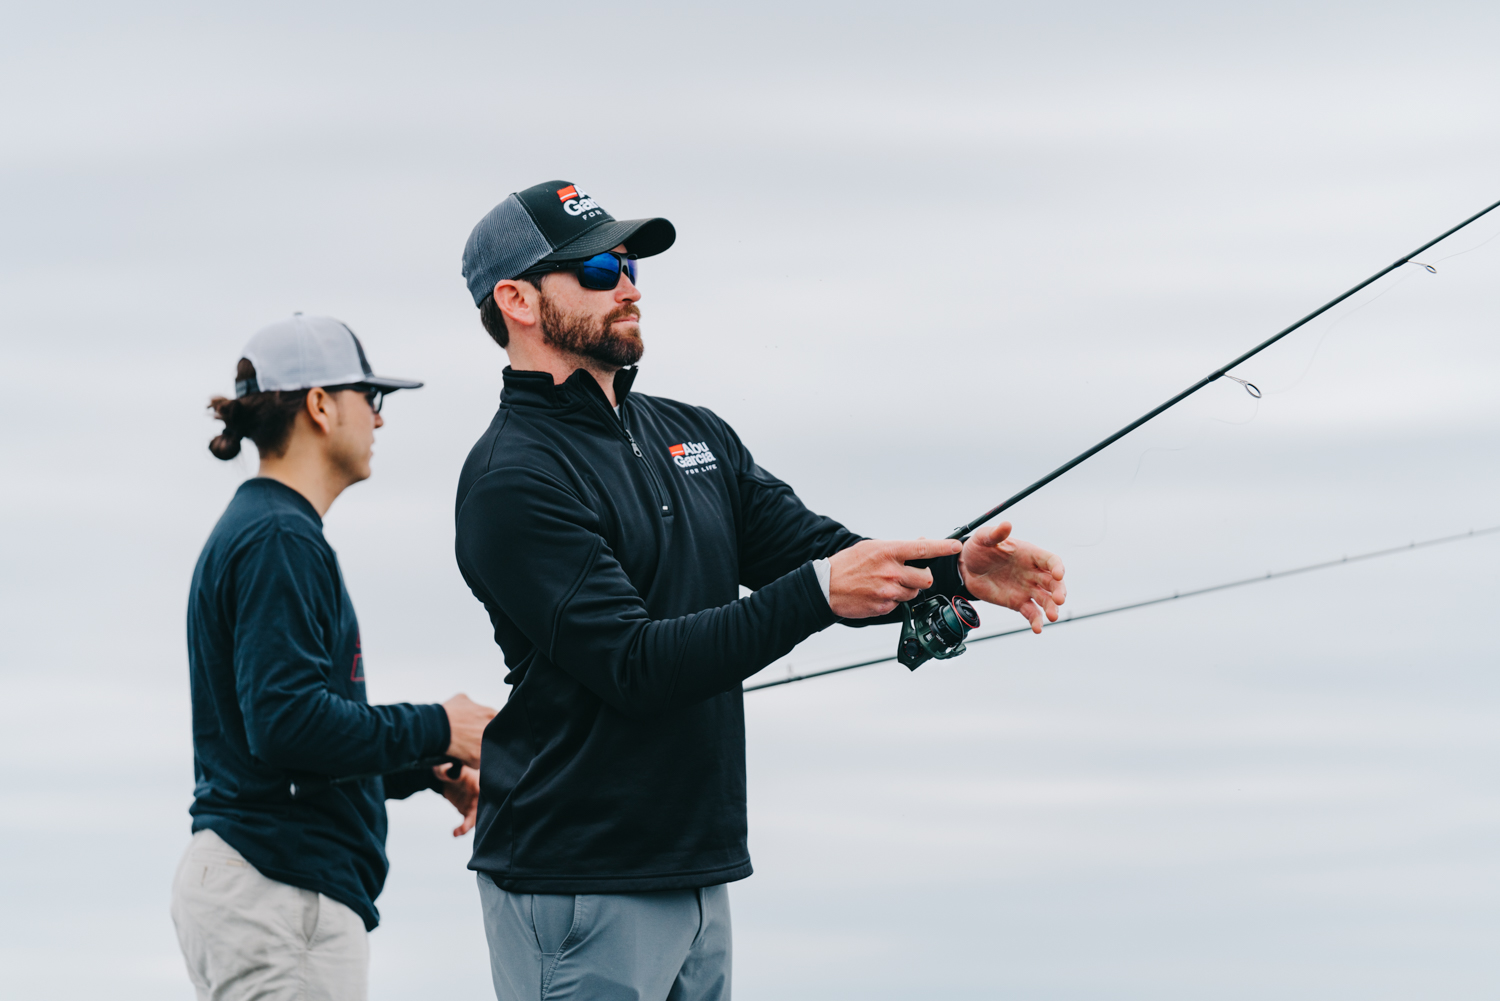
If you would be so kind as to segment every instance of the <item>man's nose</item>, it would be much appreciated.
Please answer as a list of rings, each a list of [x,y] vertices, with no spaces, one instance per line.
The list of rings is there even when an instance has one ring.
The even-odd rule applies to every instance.
[[[615,297],[618,302],[622,303],[638,301],[641,297],[641,293],[637,286],[633,283],[628,273],[622,271],[615,292]]]

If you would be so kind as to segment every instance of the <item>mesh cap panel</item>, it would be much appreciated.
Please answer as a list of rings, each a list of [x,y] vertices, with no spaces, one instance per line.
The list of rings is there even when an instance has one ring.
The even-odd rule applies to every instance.
[[[474,228],[464,250],[462,272],[476,305],[482,302],[499,280],[514,278],[536,264],[552,252],[552,248],[514,193],[490,211]]]

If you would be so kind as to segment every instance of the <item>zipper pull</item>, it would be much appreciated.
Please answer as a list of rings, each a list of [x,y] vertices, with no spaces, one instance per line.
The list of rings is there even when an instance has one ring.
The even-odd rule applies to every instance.
[[[645,458],[632,435],[628,427],[622,425],[634,453],[637,458]]]

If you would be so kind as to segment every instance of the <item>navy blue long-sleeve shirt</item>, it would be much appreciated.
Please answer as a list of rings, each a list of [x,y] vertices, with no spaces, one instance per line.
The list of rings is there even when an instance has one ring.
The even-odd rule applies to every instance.
[[[435,783],[430,771],[404,772],[334,786],[302,800],[290,798],[291,779],[394,772],[403,765],[444,752],[451,740],[447,718],[441,705],[368,705],[358,623],[334,552],[323,536],[321,517],[302,495],[272,478],[246,480],[211,533],[193,573],[187,625],[196,767],[192,830],[212,829],[270,879],[325,894],[357,911],[371,930],[379,921],[374,902],[387,875],[385,798],[401,798]]]

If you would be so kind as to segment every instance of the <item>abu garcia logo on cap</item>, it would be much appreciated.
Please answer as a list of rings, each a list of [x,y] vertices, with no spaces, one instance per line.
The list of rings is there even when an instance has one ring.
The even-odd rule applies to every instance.
[[[569,185],[557,191],[557,195],[565,212],[572,216],[588,219],[595,213],[604,214],[604,210],[589,196],[574,185]]]

